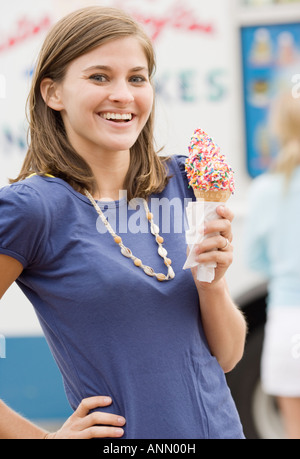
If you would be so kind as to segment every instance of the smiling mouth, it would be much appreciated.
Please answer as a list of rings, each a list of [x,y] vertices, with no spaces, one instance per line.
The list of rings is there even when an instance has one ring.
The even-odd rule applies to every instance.
[[[134,115],[130,113],[126,114],[112,113],[108,112],[106,113],[99,113],[98,115],[102,118],[106,120],[111,121],[118,123],[126,123],[132,120]]]

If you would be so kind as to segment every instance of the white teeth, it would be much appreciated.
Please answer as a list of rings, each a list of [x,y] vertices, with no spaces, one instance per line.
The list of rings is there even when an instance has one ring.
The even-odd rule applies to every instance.
[[[132,118],[132,114],[124,114],[108,113],[107,113],[100,114],[101,117],[108,120],[129,120],[129,122]]]

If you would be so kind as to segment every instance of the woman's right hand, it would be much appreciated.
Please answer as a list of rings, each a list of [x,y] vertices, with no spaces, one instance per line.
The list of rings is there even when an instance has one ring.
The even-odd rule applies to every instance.
[[[96,396],[84,399],[83,399],[76,410],[68,419],[58,431],[54,433],[50,433],[46,435],[45,439],[76,439],[109,438],[120,438],[124,433],[123,428],[119,427],[124,425],[126,421],[122,416],[116,415],[109,413],[97,411],[90,413],[90,411],[100,407],[109,406],[112,402],[111,397],[101,396]]]

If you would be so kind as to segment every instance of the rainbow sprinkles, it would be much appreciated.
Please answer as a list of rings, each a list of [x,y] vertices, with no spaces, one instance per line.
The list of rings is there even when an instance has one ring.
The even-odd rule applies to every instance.
[[[201,129],[196,129],[193,135],[188,149],[189,151],[189,155],[185,163],[185,168],[189,182],[189,184],[194,190],[211,191],[217,191],[226,190],[233,193],[235,189],[234,180],[234,173],[232,169],[227,163],[225,157],[220,151],[220,147]]]

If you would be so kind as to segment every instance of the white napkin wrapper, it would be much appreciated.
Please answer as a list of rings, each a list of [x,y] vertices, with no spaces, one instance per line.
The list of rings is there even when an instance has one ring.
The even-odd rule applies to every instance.
[[[216,235],[218,233],[213,233],[208,236],[204,234],[204,226],[206,222],[216,219],[221,218],[216,211],[217,207],[225,203],[221,202],[195,201],[188,203],[186,210],[187,219],[189,228],[186,232],[186,241],[190,249],[189,254],[183,267],[183,269],[189,269],[198,266],[197,271],[197,279],[202,282],[206,282],[210,283],[214,280],[216,264],[212,263],[199,264],[196,260],[196,246],[200,244],[205,238]]]

